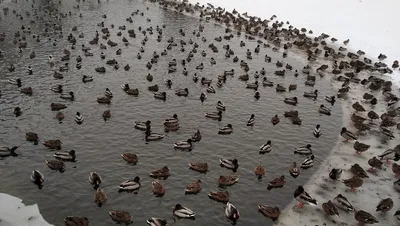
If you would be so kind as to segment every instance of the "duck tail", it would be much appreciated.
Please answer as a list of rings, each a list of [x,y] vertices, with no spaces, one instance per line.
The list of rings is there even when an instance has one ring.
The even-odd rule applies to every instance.
[[[38,140],[34,141],[34,145],[38,145],[38,141],[36,141]]]
[[[272,188],[272,186],[268,186],[267,189],[269,192]]]

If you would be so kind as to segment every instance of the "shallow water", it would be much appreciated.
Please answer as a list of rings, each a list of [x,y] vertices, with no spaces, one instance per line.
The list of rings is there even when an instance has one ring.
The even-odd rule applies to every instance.
[[[106,212],[113,209],[127,210],[133,215],[135,224],[145,225],[145,219],[153,216],[165,218],[171,223],[172,209],[177,202],[197,212],[196,225],[210,224],[215,225],[228,224],[224,217],[224,205],[211,200],[206,196],[209,191],[221,190],[217,185],[218,175],[230,175],[232,171],[219,167],[218,158],[238,158],[240,166],[236,174],[240,177],[239,183],[226,189],[231,193],[231,202],[238,207],[241,215],[238,225],[273,224],[257,212],[257,204],[275,205],[282,208],[290,202],[296,187],[306,182],[335,144],[342,122],[339,103],[332,107],[332,116],[322,116],[317,112],[320,104],[328,105],[322,97],[335,94],[328,80],[317,77],[316,89],[320,90],[320,97],[315,101],[301,97],[304,92],[313,89],[304,85],[304,74],[295,79],[292,71],[284,78],[273,75],[276,60],[287,62],[300,71],[304,65],[294,59],[290,52],[288,58],[281,59],[282,54],[262,48],[259,55],[252,54],[253,60],[245,60],[250,66],[250,82],[255,71],[265,67],[268,78],[276,84],[298,84],[298,89],[289,93],[276,93],[274,88],[259,87],[261,98],[256,102],[253,90],[245,89],[246,84],[236,78],[244,73],[237,64],[232,63],[233,57],[225,59],[222,44],[230,44],[240,59],[244,58],[246,49],[254,50],[257,42],[245,40],[243,35],[220,43],[213,41],[215,37],[224,35],[224,29],[217,24],[200,22],[206,27],[201,35],[207,39],[206,44],[192,34],[192,30],[197,30],[200,23],[197,19],[136,1],[110,1],[99,4],[95,1],[82,2],[79,11],[72,8],[74,1],[59,6],[62,12],[72,11],[72,16],[61,20],[65,37],[74,25],[78,26],[77,36],[82,31],[86,37],[78,40],[77,46],[88,43],[93,37],[103,14],[107,14],[106,25],[111,30],[111,39],[119,46],[106,49],[106,59],[116,58],[122,68],[116,71],[100,60],[98,46],[91,46],[94,57],[85,57],[79,47],[71,52],[70,71],[64,74],[64,80],[56,80],[51,76],[61,63],[50,69],[46,58],[51,54],[59,60],[64,48],[70,49],[70,44],[60,39],[57,46],[43,39],[39,44],[28,37],[29,47],[20,55],[12,42],[13,33],[27,20],[18,20],[11,12],[0,21],[0,29],[7,32],[7,40],[0,43],[1,50],[8,56],[0,60],[0,89],[2,93],[0,100],[0,146],[22,145],[18,150],[19,157],[0,160],[0,191],[19,197],[27,203],[38,203],[41,213],[49,223],[60,225],[66,215],[87,216],[93,225],[109,225],[113,223]],[[177,41],[182,38],[177,31],[181,28],[186,31],[185,41],[191,38],[199,44],[198,52],[187,67],[190,76],[184,77],[180,63],[176,73],[168,74],[166,70],[169,61],[175,58],[179,61],[187,57],[189,46],[183,54],[176,46],[149,71],[145,66],[155,50],[159,55],[167,45],[166,40],[172,35]],[[77,163],[67,163],[67,170],[62,174],[50,171],[44,163],[44,159],[52,159],[53,152],[40,144],[36,146],[25,141],[24,134],[30,131],[38,133],[41,141],[52,139],[62,139],[64,151],[74,149],[77,153]],[[152,131],[163,132],[162,121],[175,113],[179,114],[180,126],[179,132],[169,132],[162,141],[146,144],[143,140],[143,132],[133,129],[133,121],[152,120]],[[288,170],[293,161],[300,163],[306,157],[293,154],[294,148],[311,142],[316,158],[316,166],[303,172],[296,180],[290,177]],[[155,198],[151,191],[151,180],[148,173],[165,165],[170,168],[171,176],[163,182],[167,190],[165,197]],[[94,191],[87,179],[90,171],[100,172],[104,180],[102,187],[108,192],[108,202],[100,209],[93,202]],[[162,43],[157,43],[155,34],[150,35],[141,61],[136,58],[144,36],[136,29],[165,24]],[[198,129],[202,130],[203,138],[190,153],[173,150],[173,143],[190,137]],[[217,92],[209,95],[203,105],[198,98],[207,88],[191,81],[193,73],[212,79]],[[117,185],[123,181],[141,176],[142,186],[138,194],[117,193]],[[62,100],[48,89],[55,84],[63,84],[65,91],[73,90],[77,99],[73,102]],[[228,107],[221,122],[206,119],[203,113],[216,111],[215,106],[219,99]],[[44,188],[40,191],[28,180],[32,169],[39,169],[46,177]],[[49,107],[52,102],[66,103],[69,107],[63,111],[66,117],[60,125]],[[8,78],[20,77],[24,87],[31,86],[35,93],[30,97],[20,93],[16,87],[7,83]],[[296,127],[283,117],[283,111],[298,109],[304,125]],[[287,184],[281,189],[266,191],[268,181],[283,174],[287,177]],[[188,169],[187,163],[194,161],[207,162],[211,170],[206,174],[200,174]],[[197,195],[184,195],[185,185],[201,178],[203,190]],[[221,90],[215,86],[216,76],[232,68],[236,70],[235,77],[229,77]],[[156,100],[146,88],[157,83],[162,91],[167,91],[167,102]],[[102,96],[106,86],[115,94],[111,105],[99,105],[95,98]],[[134,166],[126,164],[119,156],[123,152],[137,153],[140,162]],[[120,87],[124,82],[141,91],[138,97],[127,96]],[[268,140],[272,141],[274,151],[265,155],[258,155],[258,148]],[[266,167],[267,173],[260,182],[255,176],[253,170],[260,162]],[[217,135],[218,128],[229,123],[233,125],[234,133],[227,136]],[[282,103],[285,96],[298,96],[299,104],[296,108]],[[13,3],[6,2],[1,5],[13,8],[29,9],[31,2]],[[188,87],[191,93],[187,98],[175,96],[174,89]],[[133,16],[134,23],[130,24],[124,20],[137,9],[145,12],[145,16]],[[316,124],[321,124],[323,136],[316,140],[312,133]],[[78,110],[85,118],[83,125],[77,125],[73,119]],[[107,123],[100,117],[105,109],[111,109],[112,117]],[[82,54],[83,66],[80,71],[75,68],[75,57]],[[254,127],[247,127],[246,122],[251,114],[256,114],[256,123]],[[95,76],[93,82],[83,84],[81,78],[83,74]],[[21,106],[23,113],[18,119],[12,114],[14,106]],[[43,23],[37,23],[31,26],[34,32],[41,33],[44,27]],[[120,38],[116,35],[118,26],[126,24],[127,29]],[[212,40],[218,47],[220,53],[214,54],[208,47]],[[282,121],[273,127],[270,120],[277,113]],[[93,69],[98,66],[106,66],[106,74],[98,74]],[[168,89],[162,81],[166,78],[173,79],[172,89]],[[129,38],[126,31],[135,28],[137,39]],[[17,67],[16,71],[10,74],[6,68],[12,62]],[[26,68],[29,64],[34,68],[34,75],[27,75]],[[202,72],[193,68],[203,61],[205,68]],[[264,62],[265,53],[274,58],[270,64]],[[144,78],[149,72],[155,77],[151,83]],[[121,40],[125,35],[131,44],[126,47]],[[125,72],[122,67],[129,62],[132,70]],[[246,48],[239,48],[240,39],[246,41]],[[29,59],[30,50],[36,51],[36,58]],[[210,66],[210,57],[214,57],[218,65]],[[118,48],[122,48],[122,56],[114,55]],[[204,49],[208,54],[204,59],[199,53]],[[185,225],[185,221],[176,221],[177,225]],[[117,28],[111,29],[109,24],[114,24]],[[78,17],[79,12],[83,14],[83,19]],[[151,23],[146,22],[146,18],[151,18]]]

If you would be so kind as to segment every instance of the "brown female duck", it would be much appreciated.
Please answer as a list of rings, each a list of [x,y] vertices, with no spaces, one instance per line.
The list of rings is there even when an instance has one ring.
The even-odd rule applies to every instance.
[[[153,194],[157,197],[161,197],[164,196],[164,195],[166,191],[165,187],[158,181],[153,181],[152,184],[152,190]]]
[[[106,121],[110,118],[111,118],[111,111],[109,110],[107,110],[103,112],[102,116],[105,122]]]
[[[352,192],[355,192],[358,187],[362,186],[363,182],[363,181],[360,177],[356,176],[353,176],[352,178],[344,180],[343,183],[346,185],[344,186],[350,187]]]
[[[393,200],[391,198],[388,198],[381,200],[377,206],[376,209],[377,212],[382,212],[382,213],[390,211],[393,207],[394,205]]]
[[[218,180],[219,185],[222,186],[229,186],[233,185],[238,182],[239,178],[239,177],[233,175],[227,176],[225,176],[221,175]]]
[[[202,189],[201,186],[201,180],[197,180],[197,181],[191,183],[186,186],[185,193],[188,194],[197,194]]]
[[[61,148],[62,141],[61,143],[61,141],[57,139],[58,140],[48,140],[43,142],[43,145],[50,149],[55,149],[60,150]]]
[[[100,188],[98,188],[96,192],[94,197],[94,201],[98,206],[99,207],[100,207],[106,203],[107,201],[107,196],[105,191]]]
[[[87,217],[78,217],[72,216],[68,216],[64,218],[65,225],[68,226],[89,226],[89,221]]]
[[[265,217],[269,218],[274,221],[275,221],[279,218],[280,214],[280,211],[278,207],[273,207],[265,205],[258,205],[259,212],[261,212]]]
[[[207,163],[194,162],[190,162],[192,163],[189,163],[190,170],[191,169],[195,171],[197,171],[201,173],[206,173],[208,171],[208,167]]]
[[[330,216],[335,215],[339,217],[340,217],[339,212],[337,208],[334,203],[330,200],[327,202],[322,204],[322,207],[325,214]]]
[[[119,224],[124,223],[126,225],[128,225],[132,223],[133,222],[132,219],[133,217],[128,213],[130,212],[118,210],[113,210],[115,211],[109,211],[109,216],[110,214],[111,219]]]
[[[362,178],[369,178],[369,177],[366,171],[358,164],[355,164],[351,166],[350,170],[354,175],[359,177]]]
[[[282,188],[286,182],[285,180],[285,176],[283,174],[282,176],[274,179],[269,182],[268,185],[267,189],[270,190],[273,188]]]
[[[369,213],[365,211],[361,210],[355,212],[355,218],[359,223],[364,224],[372,224],[380,222],[378,220],[378,219],[373,216]]]
[[[35,146],[36,144],[37,146],[38,142],[39,139],[37,134],[33,132],[27,132],[25,135],[27,141],[35,142],[34,143]]]
[[[153,171],[150,173],[150,177],[157,178],[163,178],[165,179],[170,176],[169,169],[167,166],[164,166],[163,168]]]
[[[353,146],[353,148],[356,150],[356,154],[361,154],[363,152],[367,151],[370,147],[370,145],[369,145],[356,141]]]
[[[261,179],[263,175],[265,175],[266,170],[265,169],[260,163],[254,170],[256,176],[260,179]]]
[[[130,153],[122,153],[121,156],[126,162],[132,164],[136,164],[138,162],[138,158],[136,154]]]
[[[209,198],[219,202],[221,202],[225,203],[229,201],[229,199],[230,195],[228,191],[223,191],[221,192],[211,192],[208,194]]]

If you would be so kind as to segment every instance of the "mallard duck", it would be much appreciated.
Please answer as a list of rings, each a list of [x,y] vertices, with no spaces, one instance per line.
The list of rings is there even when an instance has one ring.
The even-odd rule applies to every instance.
[[[325,96],[324,98],[329,104],[330,102],[332,106],[333,106],[336,100],[335,101],[335,96]]]
[[[199,70],[203,70],[204,68],[204,67],[203,63],[200,63],[200,65],[196,66],[196,69]]]
[[[253,82],[255,83],[247,83],[246,88],[249,89],[258,89],[258,81]]]
[[[291,105],[295,105],[293,106],[297,105],[298,102],[297,97],[289,97],[291,98],[286,98],[284,99],[284,103]]]
[[[173,212],[174,215],[180,218],[193,218],[195,217],[195,213],[191,210],[186,207],[185,207],[180,204],[176,204],[174,209]]]
[[[400,165],[399,165],[395,163],[393,163],[392,166],[392,172],[397,176],[399,176],[400,174]]]
[[[362,224],[370,224],[379,223],[378,219],[373,216],[369,213],[365,211],[361,210],[359,210],[355,212],[355,219]]]
[[[154,92],[158,92],[159,88],[157,84],[154,84],[156,85],[150,86],[149,85],[148,90]]]
[[[133,223],[132,218],[133,218],[130,214],[129,212],[120,210],[113,210],[108,212],[112,220],[119,224],[124,223],[125,225],[129,225],[129,224]]]
[[[55,170],[61,172],[61,173],[65,171],[65,163],[63,161],[57,160],[45,160],[46,164],[51,170]]]
[[[102,116],[105,122],[106,120],[107,122],[107,119],[111,118],[111,111],[109,110],[105,110],[102,115]]]
[[[333,201],[336,206],[344,210],[349,211],[355,211],[354,207],[353,206],[348,200],[347,198],[340,194],[339,195],[335,197]]]
[[[318,97],[318,90],[314,90],[313,92],[304,92],[303,96],[308,98],[315,99]]]
[[[392,160],[396,161],[400,160],[400,155],[398,154],[397,153],[394,149],[389,149],[385,151],[380,155],[378,155],[378,157],[382,162],[382,160],[386,160],[388,164]]]
[[[194,162],[193,162],[189,163],[190,170],[191,169],[202,173],[206,173],[208,170],[208,164],[206,163]]]
[[[194,142],[199,142],[202,138],[202,136],[199,130],[197,130],[195,134],[192,136],[191,140]]]
[[[122,90],[124,90],[126,92],[130,90],[130,88],[129,84],[122,84],[121,86]]]
[[[297,154],[305,155],[309,155],[312,154],[311,144],[306,144],[308,145],[296,148],[295,149],[294,153]]]
[[[48,141],[44,141],[43,144],[45,146],[50,149],[55,149],[60,150],[61,148],[61,144],[63,143],[59,140],[46,140]]]
[[[16,86],[20,87],[22,86],[22,82],[21,79],[17,78],[18,79],[9,79],[8,82],[13,85],[18,85]]]
[[[306,169],[311,168],[314,164],[314,155],[310,155],[312,156],[308,156],[303,162],[302,161],[301,168]]]
[[[22,111],[20,107],[18,106],[14,108],[14,112],[13,110],[15,116],[18,117],[22,114]]]
[[[124,191],[129,192],[129,193],[139,189],[141,186],[140,179],[141,178],[137,176],[132,180],[128,180],[121,183],[118,187],[118,192],[120,192]]]
[[[238,182],[239,178],[239,177],[233,175],[229,176],[223,176],[221,175],[218,180],[219,185],[222,186],[229,186],[233,185]]]
[[[68,151],[70,152],[56,152],[54,155],[55,158],[62,161],[70,161],[74,162],[76,158],[75,151],[73,150]]]
[[[358,164],[355,164],[351,166],[350,170],[354,175],[359,177],[362,178],[369,178],[369,177],[366,171]]]
[[[51,110],[54,111],[58,111],[66,108],[68,107],[64,104],[58,103],[51,103]]]
[[[367,151],[370,147],[371,146],[357,141],[356,141],[353,146],[353,147],[356,151],[357,154],[361,154],[363,152]]]
[[[390,128],[389,128],[385,126],[381,125],[379,128],[380,130],[380,134],[384,140],[390,139],[391,140],[395,138]]]
[[[147,120],[149,121],[143,122],[134,122],[135,125],[134,128],[140,130],[144,131],[149,130],[151,122],[152,121]]]
[[[186,186],[185,193],[188,194],[197,194],[202,189],[201,186],[201,180],[199,179],[200,180],[196,180],[196,181],[191,183]]]
[[[325,214],[330,216],[335,215],[339,217],[340,217],[339,212],[337,208],[334,203],[330,200],[327,202],[322,204],[322,208]]]
[[[253,126],[255,123],[255,116],[253,113],[247,122],[247,126]]]
[[[77,111],[75,118],[75,122],[78,124],[82,124],[84,120],[84,117],[78,112]]]
[[[395,97],[391,98],[393,99],[390,99],[387,105],[387,107],[390,107],[388,108],[392,107],[397,106],[395,105],[399,102],[399,98]]]
[[[136,154],[130,153],[122,153],[121,156],[126,162],[132,164],[136,164],[138,162],[138,158]]]
[[[260,179],[261,179],[264,174],[265,176],[265,171],[266,171],[264,167],[260,164],[254,169],[254,171],[256,176]]]
[[[152,133],[148,128],[145,133],[145,140],[146,142],[151,141],[155,141],[160,140],[164,138],[164,135],[157,133]]]
[[[378,158],[374,156],[374,157],[368,160],[368,164],[372,167],[368,170],[373,172],[377,169],[382,169],[383,162],[381,162]]]
[[[112,92],[108,89],[110,88],[106,88],[104,95],[109,98],[112,98],[113,96]]]
[[[318,205],[317,201],[313,198],[306,192],[302,186],[298,186],[294,193],[294,197],[299,203],[298,208],[301,208],[305,205],[303,204],[314,205]]]
[[[191,139],[186,140],[188,141],[179,141],[175,143],[174,142],[174,147],[175,149],[186,150],[191,151],[194,147],[194,146]]]
[[[153,181],[152,184],[152,190],[153,194],[157,197],[161,197],[165,194],[166,190],[164,186],[158,181]]]
[[[298,168],[297,167],[296,161],[295,163],[294,161],[290,169],[289,170],[290,175],[294,178],[297,178],[299,176],[300,172]]]
[[[393,200],[390,198],[385,198],[387,199],[382,199],[379,203],[376,208],[376,212],[384,212],[382,213],[390,211],[393,207],[394,205]]]
[[[50,90],[56,93],[62,93],[63,91],[63,86],[61,85],[56,85],[58,86],[51,87]]]
[[[227,159],[221,158],[223,159],[219,159],[220,163],[221,166],[232,170],[236,170],[239,166],[238,164],[238,160],[236,159]]]
[[[68,226],[87,226],[89,225],[89,221],[87,217],[78,217],[72,216],[68,216],[64,218],[65,225]]]
[[[314,128],[313,135],[317,138],[319,138],[322,134],[322,130],[321,132],[320,126],[321,125],[317,124],[315,130]]]
[[[363,106],[358,102],[355,102],[352,106],[352,108],[358,112],[364,112],[365,110]]]
[[[154,81],[153,80],[153,76],[149,73],[148,74],[146,77],[146,79],[150,82]]]
[[[179,89],[175,91],[175,94],[179,96],[183,96],[187,97],[189,93],[189,92],[188,88],[184,88],[186,89]]]
[[[38,143],[39,138],[37,134],[33,132],[27,132],[25,135],[27,141],[35,142],[34,143],[34,145],[37,145]]]
[[[373,111],[369,111],[367,115],[371,120],[378,119],[379,119],[379,115],[375,112]]]
[[[230,69],[232,70],[224,71],[224,75],[229,75],[233,76],[235,72],[234,69]]]
[[[277,84],[276,88],[276,92],[286,92],[286,88],[279,84]]]
[[[154,98],[162,100],[166,100],[166,92],[157,92],[159,93],[154,93]]]
[[[356,176],[352,176],[354,177],[344,180],[343,179],[343,183],[344,183],[346,187],[350,187],[352,192],[355,192],[358,187],[362,186],[363,182],[363,181],[360,177]]]
[[[82,80],[83,83],[92,82],[93,80],[93,76],[91,76],[83,75]]]
[[[33,89],[30,87],[24,87],[26,88],[21,88],[20,91],[22,93],[30,96],[31,95],[33,94]]]
[[[218,101],[216,107],[218,111],[225,111],[226,109],[225,105],[220,101]]]
[[[219,128],[219,130],[218,134],[227,135],[232,133],[233,131],[232,125],[231,124],[227,124],[227,125],[221,128]]]
[[[331,110],[323,105],[322,103],[319,108],[319,112],[320,114],[331,115],[331,111],[330,113]]]
[[[110,98],[106,96],[102,97],[99,97],[97,98],[97,102],[101,104],[110,104],[111,102],[111,98]]]
[[[37,185],[39,189],[42,189],[45,177],[44,176],[41,172],[37,170],[33,170],[30,178],[31,182],[32,182],[36,185]]]
[[[208,194],[209,198],[219,202],[221,202],[225,203],[229,201],[229,199],[230,195],[228,191],[223,191],[221,192],[211,192]]]
[[[283,174],[282,176],[274,179],[269,182],[268,185],[267,189],[270,190],[274,188],[282,188],[286,182],[285,177]]]
[[[345,141],[352,140],[357,140],[357,138],[352,132],[348,131],[346,127],[343,127],[340,133],[342,137],[346,139]]]
[[[148,225],[153,226],[168,226],[168,225],[167,221],[163,219],[151,217],[153,218],[149,219],[146,221]]]
[[[233,221],[235,222],[239,219],[240,215],[239,212],[233,204],[228,201],[225,209],[225,215],[228,219]]]
[[[278,207],[273,207],[265,205],[258,205],[259,212],[261,212],[265,217],[269,218],[274,221],[275,221],[279,218],[280,214],[280,211]]]
[[[264,86],[272,87],[274,85],[273,82],[268,80],[267,77],[264,77],[263,80],[262,85],[263,83],[263,87]]]
[[[259,153],[264,154],[264,153],[268,153],[272,151],[271,141],[269,140],[268,139],[267,143],[263,144],[260,148],[260,149]]]
[[[90,184],[92,184],[94,188],[94,189],[98,190],[97,189],[100,185],[102,183],[102,179],[100,175],[98,173],[94,172],[90,172],[89,176],[89,180]]]
[[[336,180],[340,179],[340,178],[342,174],[343,170],[339,168],[332,168],[332,169],[329,174],[329,176],[332,180]]]
[[[107,201],[107,196],[105,191],[100,188],[98,188],[94,196],[94,201],[98,206],[99,207],[100,207],[106,203]]]
[[[213,86],[209,85],[208,86],[208,87],[206,91],[209,93],[215,93],[216,92]]]
[[[153,171],[150,173],[150,177],[157,178],[166,178],[170,176],[169,169],[167,166],[164,166],[163,168]]]

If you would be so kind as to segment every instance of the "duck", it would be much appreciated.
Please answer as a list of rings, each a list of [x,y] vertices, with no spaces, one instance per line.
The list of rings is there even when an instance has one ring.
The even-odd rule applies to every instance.
[[[153,133],[148,129],[146,129],[145,136],[145,140],[146,142],[151,141],[155,141],[160,140],[164,138],[164,135],[157,133]]]
[[[97,98],[97,102],[101,104],[110,104],[111,102],[111,98],[110,98],[106,96],[102,97],[99,97]]]
[[[65,225],[68,226],[85,225],[89,225],[89,221],[87,217],[78,217],[72,216],[68,216],[64,218]]]
[[[391,133],[391,129],[383,125],[382,125],[379,127],[380,131],[380,135],[381,135],[383,139],[389,139],[391,140],[395,138],[392,132]]]
[[[108,198],[107,197],[106,193],[103,189],[99,188],[97,188],[94,198],[94,202],[96,203],[98,207],[100,207],[106,203]]]
[[[373,216],[369,213],[363,210],[359,210],[355,212],[355,218],[359,223],[364,224],[370,224],[379,223],[379,220]]]
[[[357,154],[361,154],[363,152],[367,151],[369,149],[370,145],[366,144],[356,141],[353,146],[353,147],[356,151]]]
[[[318,201],[313,198],[304,190],[303,186],[298,186],[294,193],[294,197],[299,203],[298,208],[301,208],[306,204],[314,206],[318,205]]]
[[[201,173],[206,173],[208,170],[208,164],[206,163],[196,162],[192,162],[188,164],[190,168],[191,169],[195,171],[197,171]]]
[[[206,118],[217,119],[219,120],[222,119],[222,111],[220,111],[216,112],[206,113],[205,116]]]
[[[218,134],[227,135],[232,133],[233,131],[232,125],[231,124],[227,124],[226,126],[219,128],[219,130]]]
[[[275,125],[279,123],[280,121],[279,117],[277,116],[279,115],[274,115],[276,116],[272,117],[271,121],[273,125]]]
[[[152,190],[153,194],[157,197],[161,197],[164,196],[164,195],[166,191],[165,187],[158,181],[153,181],[152,184]]]
[[[295,163],[294,161],[290,169],[289,170],[290,175],[294,178],[297,178],[299,176],[300,172],[298,168],[297,167],[296,161]]]
[[[83,83],[92,82],[93,80],[93,76],[91,76],[83,75],[82,80]]]
[[[135,126],[134,124],[134,128],[140,130],[144,131],[149,130],[151,122],[152,121],[147,120],[146,122],[134,122]]]
[[[25,135],[27,141],[35,142],[34,143],[34,145],[38,145],[38,142],[39,138],[37,134],[33,132],[27,132]]]
[[[312,154],[311,144],[306,144],[308,145],[296,148],[295,149],[294,153],[297,154],[305,155],[309,155]]]
[[[128,225],[134,222],[132,220],[133,217],[128,213],[130,212],[119,210],[112,210],[114,211],[109,211],[108,213],[112,220],[119,224],[123,223],[127,225]]]
[[[110,88],[106,88],[104,95],[109,98],[113,98],[113,93],[108,89]]]
[[[208,195],[209,198],[214,200],[220,202],[226,203],[230,201],[229,200],[230,195],[228,191],[219,191],[217,192],[210,192]]]
[[[361,178],[369,178],[369,177],[366,171],[358,164],[355,164],[351,166],[350,171],[355,175]]]
[[[396,191],[400,192],[400,179],[398,180],[393,182],[393,185]]]
[[[118,187],[118,192],[122,192],[125,191],[129,193],[130,193],[137,190],[141,187],[140,179],[141,178],[137,176],[132,180],[128,180],[121,183]]]
[[[50,90],[56,93],[62,93],[63,91],[63,86],[61,85],[57,85],[55,86],[50,88]]]
[[[315,130],[314,128],[313,135],[317,138],[319,138],[322,134],[321,127],[320,129],[320,124],[317,124]]]
[[[39,189],[42,189],[45,178],[43,174],[39,171],[37,170],[33,170],[30,178],[31,182],[32,182],[36,185],[37,185]]]
[[[357,140],[357,138],[352,132],[348,131],[346,127],[343,127],[340,134],[341,134],[341,136],[347,140],[344,141],[353,140]]]
[[[49,55],[48,58],[48,63],[51,65],[53,65],[55,61],[52,55]]]
[[[371,172],[373,172],[377,169],[382,169],[383,162],[381,162],[375,155],[374,157],[368,160],[368,164],[372,167],[368,170]]]
[[[179,141],[175,143],[174,144],[174,148],[177,149],[191,151],[194,147],[194,146],[191,139],[186,140],[188,141]]]
[[[352,192],[355,192],[358,187],[362,186],[363,182],[363,181],[360,177],[356,176],[352,176],[354,177],[344,180],[343,179],[343,183],[344,183],[346,187],[350,187]]]
[[[150,173],[150,177],[157,178],[166,178],[170,176],[169,169],[167,166],[164,166],[163,168],[156,170],[155,170]]]
[[[158,92],[153,94],[154,96],[154,98],[161,100],[166,100],[166,92]]]
[[[304,92],[303,96],[309,98],[316,99],[318,96],[318,90],[314,90],[313,92]]]
[[[63,173],[65,170],[65,163],[63,161],[57,160],[45,160],[46,164],[51,170],[55,170],[61,172],[59,173]]]
[[[329,104],[330,102],[332,106],[333,106],[336,100],[335,101],[335,96],[325,96],[324,98]]]
[[[268,139],[267,143],[264,144],[260,147],[259,152],[261,154],[263,154],[268,153],[272,151],[272,147],[270,139],[269,141]]]
[[[311,168],[314,164],[314,155],[310,155],[312,156],[308,156],[303,162],[302,161],[301,168],[306,169]]]
[[[259,212],[261,212],[265,217],[269,218],[274,221],[276,221],[279,217],[281,213],[278,207],[273,207],[265,205],[258,205]]]
[[[168,225],[167,221],[163,219],[151,217],[153,218],[149,219],[146,221],[148,225],[153,226],[168,226]]]
[[[69,152],[56,152],[53,156],[57,159],[63,161],[69,161],[74,162],[76,158],[76,155],[74,150],[70,150]]]
[[[208,86],[208,87],[206,91],[209,93],[215,93],[216,92],[213,86],[209,85]]]
[[[281,176],[270,181],[269,181],[267,189],[270,190],[274,188],[282,188],[286,182],[285,177],[283,174],[282,176]]]
[[[21,116],[22,112],[21,108],[18,106],[16,107],[15,107],[13,112],[16,117],[17,117]]]
[[[320,114],[331,115],[331,110],[323,105],[322,103],[319,108],[319,112]]]
[[[238,210],[237,209],[233,204],[228,201],[226,205],[225,211],[225,215],[228,219],[233,221],[234,222],[235,222],[239,219],[240,215]]]
[[[191,140],[194,142],[199,142],[202,138],[202,136],[199,130],[197,130],[195,134],[192,136]]]
[[[289,97],[291,98],[286,98],[284,99],[284,103],[291,105],[292,105],[296,106],[298,102],[297,97]]]
[[[204,68],[204,67],[203,63],[200,63],[200,65],[196,66],[196,69],[199,70],[203,70]]]
[[[189,90],[186,88],[182,89],[179,89],[175,91],[175,94],[179,96],[183,96],[187,97],[189,93]]]
[[[378,155],[378,157],[382,162],[382,160],[386,160],[388,164],[391,160],[396,161],[400,160],[400,155],[398,154],[397,153],[394,149],[389,149],[385,151],[382,154]]]
[[[30,87],[23,87],[25,88],[21,88],[20,91],[21,93],[31,96],[33,93],[33,89]]]
[[[233,185],[238,182],[239,178],[239,177],[234,175],[226,176],[221,175],[218,180],[219,186],[229,186]]]
[[[33,70],[31,66],[28,66],[28,74],[31,75],[33,74]]]
[[[255,83],[247,83],[246,88],[249,89],[258,89],[258,81],[253,82]]]
[[[199,179],[187,185],[185,189],[185,194],[197,194],[202,189],[201,186],[201,180]]]
[[[75,118],[75,122],[78,124],[82,124],[84,120],[83,116],[78,112],[77,111]]]
[[[378,204],[376,208],[376,212],[382,212],[382,213],[390,211],[393,207],[394,205],[393,200],[390,198],[385,198],[387,199],[382,199]]]
[[[74,92],[71,91],[67,93],[61,93],[60,96],[61,99],[71,100],[71,101],[75,100]]]
[[[322,208],[325,214],[330,216],[335,215],[339,217],[340,217],[339,212],[337,208],[334,203],[330,200],[329,201],[322,204]]]
[[[329,176],[332,180],[336,180],[340,179],[340,178],[342,174],[343,170],[339,168],[332,168],[332,169],[329,174]]]
[[[334,198],[333,203],[339,208],[346,211],[351,211],[351,212],[355,211],[354,207],[353,206],[348,200],[347,198],[340,194]]]
[[[264,167],[260,164],[254,169],[255,175],[259,178],[257,179],[261,180],[262,176],[265,175],[265,171],[266,171]]]
[[[130,153],[122,153],[121,156],[127,163],[136,164],[138,162],[138,158],[136,154]]]
[[[208,85],[212,83],[212,80],[210,79],[208,79],[204,77],[202,77],[201,80],[201,84],[204,85]]]
[[[255,116],[256,115],[252,114],[247,122],[247,126],[254,126],[255,122]]]
[[[9,79],[8,82],[13,85],[18,85],[16,86],[20,87],[22,86],[22,82],[20,78],[15,78],[17,79]]]
[[[358,101],[356,102],[352,105],[352,108],[358,112],[364,112],[365,110],[365,109]]]
[[[235,170],[239,167],[238,162],[238,160],[236,159],[227,159],[221,158],[223,159],[219,159],[220,163],[221,166],[229,169]]]
[[[180,204],[176,204],[174,209],[173,212],[174,215],[180,218],[193,218],[195,217],[195,213],[191,210],[189,208],[185,207]]]
[[[218,111],[225,111],[226,109],[225,105],[220,101],[218,101],[216,107]]]
[[[273,87],[271,86],[273,86],[273,82],[268,80],[267,77],[264,77],[263,80],[263,84],[262,82],[263,86]]]
[[[89,177],[89,181],[92,186],[93,184],[93,188],[97,190],[97,189],[100,185],[102,182],[102,178],[98,173],[94,172],[90,172]]]
[[[61,143],[61,141],[57,139],[58,140],[48,140],[43,142],[43,145],[50,149],[55,149],[60,150],[61,148],[62,141]]]

